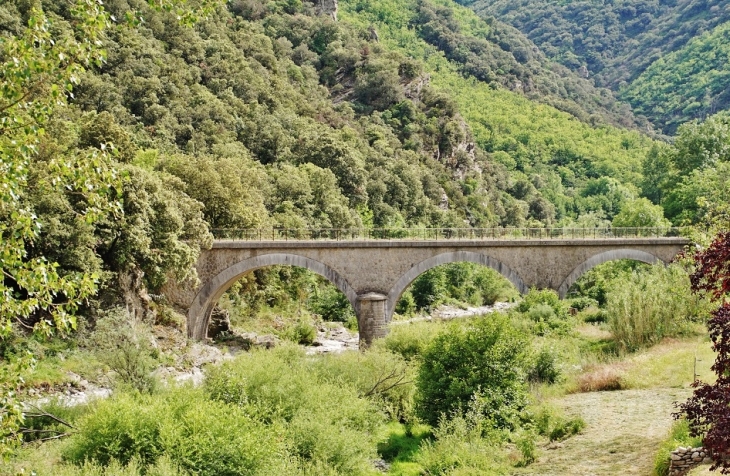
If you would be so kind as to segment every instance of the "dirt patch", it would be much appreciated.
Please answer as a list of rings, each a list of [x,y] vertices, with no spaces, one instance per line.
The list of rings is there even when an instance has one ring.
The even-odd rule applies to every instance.
[[[569,395],[553,402],[571,416],[579,416],[585,420],[586,426],[582,433],[566,441],[543,448],[540,456],[535,463],[519,471],[519,474],[552,475],[581,475],[651,475],[655,456],[661,442],[666,436],[673,422],[671,415],[675,410],[674,402],[686,400],[691,393],[690,389],[670,389],[630,390],[611,392],[600,392]]]

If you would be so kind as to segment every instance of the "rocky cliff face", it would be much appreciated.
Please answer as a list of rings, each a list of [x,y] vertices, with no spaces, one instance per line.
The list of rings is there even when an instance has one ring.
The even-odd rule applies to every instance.
[[[318,15],[327,15],[332,17],[337,22],[338,0],[314,0],[316,11]]]

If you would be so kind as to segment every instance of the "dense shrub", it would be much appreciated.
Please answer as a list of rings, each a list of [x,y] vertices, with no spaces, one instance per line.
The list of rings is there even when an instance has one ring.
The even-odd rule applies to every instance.
[[[392,326],[388,335],[383,339],[375,344],[377,346],[383,346],[389,351],[400,355],[407,360],[411,360],[420,357],[424,350],[440,331],[439,327],[430,322],[415,322],[402,325]]]
[[[658,264],[643,272],[634,272],[626,279],[615,283],[610,289],[607,301],[608,322],[620,351],[632,351],[657,343],[664,337],[681,335],[691,329],[692,322],[702,322],[708,316],[708,302],[700,296],[691,293],[689,276],[680,265],[665,266]]]
[[[633,260],[615,260],[596,266],[581,276],[571,287],[569,291],[569,297],[573,297],[579,299],[584,298],[588,298],[596,301],[599,306],[605,306],[608,292],[613,282],[624,279],[633,272],[647,267],[647,264]]]
[[[254,421],[240,408],[217,401],[206,399],[202,391],[184,388],[153,397],[141,395],[133,396],[121,394],[101,403],[79,423],[78,431],[72,438],[64,453],[64,459],[80,465],[87,461],[107,465],[115,461],[124,465],[134,461],[143,468],[156,462],[163,454],[182,468],[199,475],[238,475],[271,474],[275,471],[286,471],[288,461],[281,457],[284,450],[274,430]]]
[[[586,296],[582,296],[570,300],[570,308],[579,311],[583,311],[591,307],[598,306],[598,302],[594,299]]]
[[[414,367],[407,362],[401,355],[393,353],[381,347],[373,347],[366,353],[351,352],[338,355],[332,355],[324,356],[316,362],[315,368],[320,379],[333,384],[346,386],[356,389],[359,395],[366,397],[373,401],[386,416],[395,421],[404,421],[408,422],[412,420],[412,405],[415,388],[414,383]]]
[[[516,312],[522,313],[525,316],[533,323],[532,330],[536,335],[543,335],[553,332],[563,333],[568,331],[570,327],[568,320],[567,305],[559,299],[557,293],[551,290],[538,290],[533,288],[516,307]]]
[[[464,415],[440,419],[437,427],[433,430],[434,440],[426,440],[422,445],[415,459],[423,467],[423,474],[436,475],[456,474],[463,475],[495,475],[508,474],[510,468],[502,446],[505,436],[491,427],[491,422],[485,421],[478,410],[471,410]]]
[[[329,285],[320,290],[318,295],[311,297],[309,303],[309,307],[314,313],[320,315],[326,321],[346,322],[355,315],[351,304],[343,293],[333,286]]]
[[[417,381],[416,408],[418,415],[431,425],[436,426],[441,418],[464,413],[476,399],[485,417],[491,420],[497,427],[509,427],[516,412],[524,406],[526,398],[525,379],[527,362],[528,340],[512,326],[506,317],[501,315],[492,315],[473,321],[467,326],[451,325],[446,332],[436,337],[423,353]]]
[[[205,389],[210,398],[238,407],[257,420],[279,428],[288,449],[301,467],[327,468],[337,474],[367,474],[371,469],[371,461],[375,456],[375,443],[372,439],[376,429],[384,420],[374,401],[360,395],[354,385],[345,385],[345,380],[333,378],[333,372],[327,372],[321,367],[327,365],[315,360],[306,359],[301,348],[284,345],[273,350],[257,351],[242,355],[236,360],[211,369],[206,376]],[[358,371],[358,367],[354,364],[349,370]]]
[[[571,418],[564,416],[563,412],[554,407],[546,405],[542,405],[534,412],[526,411],[523,415],[523,419],[526,420],[526,426],[539,435],[546,437],[551,441],[561,441],[581,432],[585,428],[586,424],[584,420],[580,417],[575,417]]]
[[[543,348],[536,355],[532,366],[529,371],[528,376],[529,381],[537,383],[542,383],[553,384],[557,382],[561,375],[561,370],[557,363],[557,358],[553,349]]]
[[[394,418],[409,419],[413,388],[411,372],[401,357],[384,351],[311,359],[296,346],[284,344],[273,350],[252,352],[210,370],[202,389],[178,388],[153,395],[121,393],[97,404],[77,424],[78,430],[64,451],[64,458],[70,463],[89,466],[89,475],[100,465],[120,468],[120,474],[154,474],[153,469],[165,462],[171,467],[201,475],[275,475],[282,474],[363,475],[374,474],[372,462],[376,457],[376,444],[386,412]]]
[[[89,344],[96,353],[99,360],[110,368],[114,373],[117,383],[131,387],[143,392],[151,392],[157,384],[151,374],[158,364],[158,351],[152,347],[153,338],[149,326],[137,320],[125,310],[118,308],[110,311],[104,316],[97,320],[96,327],[89,340]]]
[[[547,289],[540,290],[532,288],[517,307],[517,311],[525,313],[540,305],[549,307],[556,317],[563,318],[567,315],[567,311],[565,303],[561,301],[558,295],[555,291]]]

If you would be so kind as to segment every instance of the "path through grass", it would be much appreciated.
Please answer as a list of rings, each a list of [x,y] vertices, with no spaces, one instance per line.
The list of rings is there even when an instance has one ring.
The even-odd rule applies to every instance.
[[[692,393],[690,386],[695,371],[700,378],[708,380],[713,376],[709,368],[714,356],[706,339],[689,339],[685,340],[669,340],[642,353],[633,355],[621,362],[622,383],[632,389],[608,392],[577,393],[549,399],[551,403],[563,409],[568,416],[580,416],[587,424],[582,433],[563,442],[544,446],[536,462],[525,468],[518,470],[517,474],[601,476],[606,475],[651,475],[659,446],[666,437],[673,422],[672,413],[676,411],[674,403],[685,401]],[[695,474],[705,474],[704,469]]]

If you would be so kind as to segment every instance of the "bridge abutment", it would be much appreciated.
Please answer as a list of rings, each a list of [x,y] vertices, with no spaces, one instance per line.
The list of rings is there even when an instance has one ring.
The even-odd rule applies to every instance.
[[[375,339],[381,338],[386,336],[388,331],[386,319],[386,308],[387,296],[376,293],[369,293],[358,296],[357,301],[357,305],[355,310],[357,315],[359,332],[359,344],[361,349],[369,347]]]

